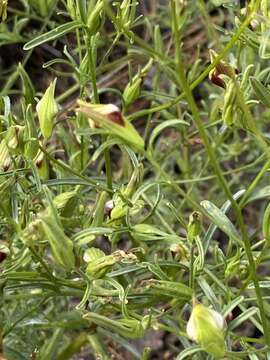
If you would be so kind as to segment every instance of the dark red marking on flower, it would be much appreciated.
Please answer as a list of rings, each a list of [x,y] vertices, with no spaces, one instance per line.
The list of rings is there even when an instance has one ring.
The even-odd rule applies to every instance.
[[[37,160],[36,163],[37,168],[41,168],[42,166],[43,160]]]
[[[108,119],[113,122],[119,125],[124,127],[125,125],[123,118],[123,117],[120,111],[115,111],[109,114],[108,115]]]
[[[210,81],[214,84],[220,87],[225,88],[226,86],[226,85],[225,81],[220,78],[214,71],[210,76]]]
[[[5,165],[3,167],[3,171],[5,172],[9,170],[10,166],[10,164]]]
[[[6,259],[7,255],[6,253],[2,252],[0,252],[0,263],[4,261]]]

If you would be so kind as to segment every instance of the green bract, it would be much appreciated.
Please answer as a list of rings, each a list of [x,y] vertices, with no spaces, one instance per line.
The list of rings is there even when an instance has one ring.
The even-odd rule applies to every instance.
[[[58,111],[58,107],[54,97],[55,93],[55,88],[57,79],[55,79],[50,85],[47,89],[40,101],[38,102],[37,107],[36,106],[40,126],[41,132],[45,139],[49,139],[51,136],[54,124],[54,120],[56,115]]]

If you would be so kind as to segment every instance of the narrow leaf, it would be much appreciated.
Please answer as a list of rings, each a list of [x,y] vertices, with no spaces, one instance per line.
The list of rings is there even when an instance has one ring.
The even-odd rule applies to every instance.
[[[210,219],[226,234],[230,237],[237,241],[239,241],[240,237],[237,231],[234,226],[225,214],[217,207],[212,203],[209,201],[205,200],[201,202],[201,206],[205,209],[208,214]]]
[[[254,77],[251,77],[250,80],[251,85],[255,93],[258,98],[265,106],[270,108],[270,91],[259,81]]]
[[[46,42],[57,39],[83,25],[80,22],[76,21],[72,21],[61,25],[54,29],[44,34],[40,35],[26,43],[23,48],[25,50],[29,50],[38,46]]]

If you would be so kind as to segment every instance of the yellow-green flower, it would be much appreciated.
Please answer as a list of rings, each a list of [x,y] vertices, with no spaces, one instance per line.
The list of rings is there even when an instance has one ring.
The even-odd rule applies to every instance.
[[[224,331],[225,323],[224,319],[222,315],[216,311],[201,304],[197,303],[194,306],[189,320],[187,324],[187,334],[189,338],[199,344],[204,350],[218,359],[222,358],[224,355],[226,350],[225,346]]]

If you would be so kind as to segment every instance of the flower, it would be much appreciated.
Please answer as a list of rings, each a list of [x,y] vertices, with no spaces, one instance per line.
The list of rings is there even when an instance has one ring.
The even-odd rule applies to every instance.
[[[224,356],[226,350],[225,347],[225,342],[224,335],[223,331],[225,326],[225,322],[223,316],[218,312],[199,303],[195,303],[190,317],[186,327],[187,334],[189,338],[197,343],[207,352],[212,355],[216,358],[220,358]]]

